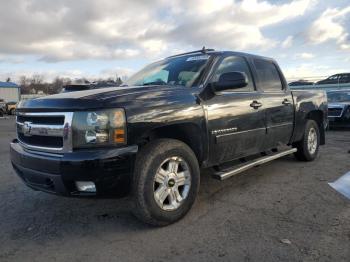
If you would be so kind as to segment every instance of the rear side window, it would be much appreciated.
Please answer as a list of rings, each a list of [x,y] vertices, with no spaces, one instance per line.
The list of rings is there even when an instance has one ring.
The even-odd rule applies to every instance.
[[[248,78],[248,84],[246,87],[237,89],[238,90],[230,90],[230,92],[232,91],[243,92],[248,91],[252,91],[254,90],[254,86],[252,78],[249,67],[247,63],[244,58],[235,56],[228,56],[230,57],[225,57],[221,62],[215,73],[212,81],[214,82],[218,81],[221,75],[221,74],[231,72],[242,72],[246,74]]]
[[[345,74],[341,76],[340,79],[340,83],[350,83],[350,74]]]
[[[275,65],[271,62],[266,60],[256,59],[254,62],[256,69],[258,78],[260,81],[260,85],[263,91],[279,91],[283,89],[282,82],[278,71]]]

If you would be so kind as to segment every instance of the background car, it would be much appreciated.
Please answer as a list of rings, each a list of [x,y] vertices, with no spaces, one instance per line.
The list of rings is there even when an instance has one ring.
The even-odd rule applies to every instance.
[[[315,83],[305,80],[297,80],[299,81],[294,81],[289,83],[288,85],[291,86],[303,86],[308,85],[312,85]]]
[[[350,90],[335,90],[333,91],[329,91],[327,92],[328,100],[328,110],[329,126],[332,127],[350,127]]]
[[[72,92],[79,91],[83,91],[91,89],[93,89],[90,84],[72,84],[68,85],[64,86],[64,87],[61,92],[62,93]]]
[[[62,93],[72,92],[79,91],[84,91],[94,89],[104,88],[111,87],[117,87],[117,85],[113,82],[95,82],[97,83],[81,84],[72,84],[64,86],[64,87],[61,92]]]
[[[5,103],[4,99],[0,99],[0,117],[1,117],[5,114],[6,110],[6,101]]]
[[[7,103],[6,104],[6,113],[9,115],[15,115],[16,111],[17,102],[9,102]]]
[[[317,82],[316,84],[320,85],[325,84],[341,84],[350,83],[350,73],[341,73],[343,74],[339,74],[333,75],[329,77],[328,78]]]

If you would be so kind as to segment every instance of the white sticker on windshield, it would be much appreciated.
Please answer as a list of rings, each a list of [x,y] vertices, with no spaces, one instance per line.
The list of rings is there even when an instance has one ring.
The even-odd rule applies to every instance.
[[[201,55],[199,56],[195,56],[187,58],[186,62],[187,61],[192,61],[205,60],[209,59],[209,55]]]

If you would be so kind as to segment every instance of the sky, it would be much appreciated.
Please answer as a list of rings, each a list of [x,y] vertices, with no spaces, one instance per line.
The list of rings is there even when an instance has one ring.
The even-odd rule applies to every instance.
[[[9,77],[15,82],[23,75],[43,74],[45,80],[50,81],[57,76],[75,78],[85,77],[92,79],[118,76],[127,77],[149,63],[173,54],[200,49],[204,46],[218,50],[234,50],[272,57],[277,60],[288,79],[296,79],[310,77],[322,77],[337,73],[350,71],[350,0],[344,0],[168,0],[49,0],[0,0],[0,82]]]

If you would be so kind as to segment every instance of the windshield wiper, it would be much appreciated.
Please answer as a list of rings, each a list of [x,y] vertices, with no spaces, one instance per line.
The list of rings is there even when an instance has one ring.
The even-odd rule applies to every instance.
[[[163,81],[155,81],[153,82],[149,82],[141,84],[144,86],[151,85],[166,85],[167,83]]]

